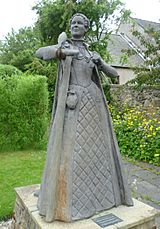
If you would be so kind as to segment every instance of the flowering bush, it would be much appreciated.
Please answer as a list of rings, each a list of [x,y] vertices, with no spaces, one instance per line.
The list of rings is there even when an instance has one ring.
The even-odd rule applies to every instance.
[[[116,110],[116,106],[110,105],[110,110],[112,115],[114,128],[116,133],[121,153],[133,158],[137,159],[157,165],[160,165],[160,122],[158,118],[158,108],[154,113],[147,110],[142,109],[142,107],[138,107],[130,108],[126,106],[121,112]]]

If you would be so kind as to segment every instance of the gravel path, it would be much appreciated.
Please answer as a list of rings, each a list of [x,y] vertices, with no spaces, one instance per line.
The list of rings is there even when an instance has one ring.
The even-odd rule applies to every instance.
[[[11,220],[9,220],[5,222],[4,221],[0,222],[0,229],[11,229]]]
[[[132,192],[132,196],[140,201],[145,203],[159,210],[160,210],[160,167],[156,167],[156,166],[141,162],[131,162],[124,160],[123,160],[125,172],[128,178],[128,182],[131,188]],[[160,229],[160,216],[156,218],[156,221],[157,229]]]

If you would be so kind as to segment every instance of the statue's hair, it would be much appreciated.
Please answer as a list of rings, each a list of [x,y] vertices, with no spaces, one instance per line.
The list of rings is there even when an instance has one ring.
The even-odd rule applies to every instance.
[[[72,20],[73,20],[75,16],[79,16],[83,18],[84,22],[84,25],[87,30],[89,29],[90,23],[89,19],[83,14],[81,13],[77,13],[73,15],[70,20],[70,26],[72,22]]]

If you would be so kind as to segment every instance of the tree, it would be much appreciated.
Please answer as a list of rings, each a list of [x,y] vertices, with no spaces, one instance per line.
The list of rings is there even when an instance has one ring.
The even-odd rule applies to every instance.
[[[47,0],[43,0],[32,8],[36,11],[38,15],[38,19],[36,25],[37,30],[40,32],[40,36],[42,44],[56,44],[59,34],[64,31],[69,34],[69,21],[73,14],[79,12],[85,14],[90,20],[90,29],[87,34],[88,36],[87,38],[92,48],[100,53],[104,59],[108,60],[109,56],[107,52],[107,43],[108,37],[112,31],[111,24],[117,25],[121,21],[125,20],[129,15],[129,11],[125,10],[124,5],[120,0],[59,0],[53,1]]]
[[[17,32],[15,32],[12,28],[12,31],[6,36],[5,40],[2,45],[1,43],[0,50],[0,63],[5,64],[9,64],[14,66],[23,71],[27,70],[26,69],[27,64],[31,63],[34,57],[35,50],[40,46],[40,42],[36,35],[35,31],[34,29],[30,27],[25,27],[27,28],[22,28]]]
[[[69,28],[69,22],[72,15],[78,12],[86,15],[90,20],[90,28],[87,34],[86,40],[90,45],[92,50],[96,51],[108,62],[110,59],[110,55],[107,49],[108,40],[109,36],[112,31],[112,23],[114,27],[129,17],[130,11],[124,9],[124,4],[119,0],[57,0],[53,1],[49,0],[42,0],[32,8],[37,12],[38,19],[35,25],[36,31],[38,31],[42,46],[56,44],[58,39],[59,34],[65,31],[70,37]],[[108,91],[108,86],[104,77],[102,77],[105,91]]]
[[[139,67],[135,69],[136,76],[137,77],[129,82],[130,83],[134,83],[138,89],[139,88],[143,87],[143,85],[158,85],[160,86],[160,39],[160,30],[156,30],[156,29],[152,27],[148,27],[144,32],[146,32],[143,34],[138,31],[134,29],[134,25],[133,28],[132,34],[140,41],[141,47],[141,54],[143,55],[144,61],[143,66]],[[133,52],[129,50],[128,49],[128,54],[131,55],[135,54],[134,50]]]
[[[13,30],[7,35],[6,40],[0,48],[0,63],[13,65],[24,72],[25,71],[38,74],[45,75],[48,77],[49,90],[51,99],[49,104],[53,103],[51,101],[54,94],[54,87],[56,75],[56,65],[55,61],[52,61],[45,63],[35,57],[35,52],[39,47],[57,43],[58,37],[61,32],[66,31],[69,36],[69,20],[74,13],[79,12],[84,13],[90,20],[90,29],[87,34],[89,34],[87,38],[92,50],[98,51],[105,60],[108,61],[110,57],[109,53],[107,51],[107,43],[108,37],[112,31],[111,24],[117,25],[121,21],[125,20],[129,16],[129,11],[125,10],[124,5],[120,0],[51,0],[42,0],[32,8],[38,13],[38,19],[33,28],[24,28],[20,29],[17,33]]]
[[[107,51],[107,43],[108,37],[112,31],[111,27],[112,24],[116,25],[127,18],[129,14],[129,11],[125,10],[124,5],[120,0],[53,0],[55,1],[47,0],[42,0],[32,8],[37,12],[38,16],[38,20],[33,28],[29,27],[23,28],[16,32],[12,29],[11,33],[7,35],[3,44],[0,44],[0,63],[13,65],[23,71],[28,70],[28,66],[30,67],[34,59],[34,55],[35,51],[38,47],[52,44],[56,44],[59,35],[62,31],[66,31],[69,35],[69,20],[73,14],[77,12],[81,12],[85,14],[90,20],[90,29],[88,32],[88,37],[87,37],[92,49],[99,52],[104,59],[108,61],[110,57]]]
[[[37,31],[33,28],[27,27],[20,29],[17,33],[13,30],[6,36],[6,40],[0,45],[0,62],[1,64],[5,64],[2,70],[5,74],[4,69],[10,70],[9,67],[14,69],[13,66],[17,67],[19,69],[24,72],[28,74],[42,75],[47,76],[49,94],[50,110],[52,106],[52,100],[53,100],[56,75],[56,63],[50,62],[46,62],[42,61],[35,57],[35,52],[41,45],[40,39],[38,38]]]

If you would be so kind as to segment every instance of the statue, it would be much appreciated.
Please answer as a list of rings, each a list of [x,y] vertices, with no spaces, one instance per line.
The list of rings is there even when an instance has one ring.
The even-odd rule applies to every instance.
[[[45,221],[50,222],[57,220],[68,222],[89,217],[100,211],[124,204],[129,206],[133,205],[131,197],[123,176],[118,146],[113,130],[111,119],[101,84],[98,71],[102,71],[109,76],[114,77],[118,77],[117,71],[104,62],[98,53],[89,51],[87,44],[84,41],[84,36],[89,27],[89,20],[85,15],[78,13],[70,19],[70,25],[72,38],[69,40],[63,32],[59,37],[58,44],[37,49],[36,56],[44,60],[48,60],[56,58],[60,60],[58,72],[52,118],[47,151],[47,155],[38,202],[38,206],[40,215],[45,216]]]

